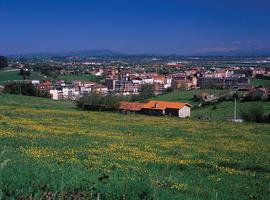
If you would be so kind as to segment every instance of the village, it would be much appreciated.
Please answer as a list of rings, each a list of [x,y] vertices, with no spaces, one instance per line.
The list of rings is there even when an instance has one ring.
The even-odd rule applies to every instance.
[[[28,64],[16,64],[19,74],[23,76],[24,82],[29,82],[38,90],[47,93],[50,98],[54,100],[67,100],[76,101],[84,96],[96,93],[100,95],[105,96],[109,94],[125,98],[126,100],[120,102],[119,108],[124,114],[129,112],[161,116],[174,116],[182,118],[190,117],[192,105],[188,102],[182,102],[158,101],[147,99],[140,99],[139,101],[129,100],[133,97],[139,96],[144,86],[150,85],[154,96],[158,96],[174,92],[189,91],[199,91],[193,96],[201,101],[201,105],[210,104],[233,95],[236,92],[245,92],[244,98],[251,97],[269,98],[269,88],[259,84],[252,84],[251,80],[266,80],[270,78],[270,72],[269,68],[261,66],[224,66],[216,67],[206,66],[208,67],[192,66],[188,63],[174,61],[155,64],[139,64],[133,65],[126,63],[104,63],[77,61],[75,62],[61,62],[45,68],[46,74],[53,74],[50,76],[46,75],[38,68],[40,74],[43,74],[41,79],[30,78],[29,74],[37,73],[35,67],[36,63]],[[217,90],[224,91],[222,95],[215,95],[211,90]],[[210,90],[209,92],[204,92],[203,89]]]
[[[179,64],[171,65],[167,64],[168,68],[172,68],[177,69],[177,72],[164,75],[154,72],[147,72],[143,69],[138,70],[127,67],[118,68],[113,66],[111,66],[104,68],[101,67],[97,69],[81,71],[82,74],[89,74],[102,77],[103,82],[99,82],[76,80],[69,81],[61,80],[52,81],[50,80],[34,80],[30,81],[39,89],[48,91],[51,95],[51,98],[55,100],[69,99],[74,100],[87,93],[95,92],[103,94],[112,93],[119,95],[138,95],[142,85],[149,84],[153,85],[155,95],[159,95],[174,90],[191,90],[200,88],[225,89],[230,89],[246,91],[251,90],[252,86],[249,81],[253,77],[270,77],[270,70],[263,68],[228,67],[224,68],[215,68],[207,69],[199,67],[187,68],[183,67],[179,67]],[[72,75],[77,72],[74,70],[66,70],[62,69],[60,73],[63,75]]]

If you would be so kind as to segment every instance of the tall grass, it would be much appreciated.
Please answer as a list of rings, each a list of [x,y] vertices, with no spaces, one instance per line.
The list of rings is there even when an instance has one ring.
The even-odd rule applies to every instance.
[[[169,118],[152,117],[140,115],[122,115],[115,113],[89,112],[75,110],[68,104],[46,100],[38,102],[36,98],[7,95],[0,95],[0,147],[5,146],[6,151],[0,159],[0,164],[10,158],[1,171],[0,178],[1,198],[6,199],[44,199],[48,198],[63,199],[67,198],[74,199],[205,199],[269,199],[270,195],[269,185],[270,169],[270,125],[253,123],[235,124],[220,121],[216,122]]]

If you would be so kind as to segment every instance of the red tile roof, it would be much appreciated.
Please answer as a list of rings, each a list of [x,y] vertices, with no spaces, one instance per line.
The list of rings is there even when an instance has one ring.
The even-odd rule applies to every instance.
[[[146,109],[161,110],[165,110],[167,108],[176,109],[180,109],[184,107],[185,106],[191,107],[191,105],[186,103],[180,102],[175,102],[159,101],[149,101],[149,102],[145,104],[142,108]]]
[[[124,110],[136,111],[140,111],[144,105],[144,103],[132,102],[120,102],[119,109]]]

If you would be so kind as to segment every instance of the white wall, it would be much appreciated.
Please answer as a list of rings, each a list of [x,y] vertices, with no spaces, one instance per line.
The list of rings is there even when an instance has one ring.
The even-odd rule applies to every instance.
[[[191,115],[191,108],[187,106],[185,106],[179,110],[179,112],[178,117],[183,118],[190,117]]]

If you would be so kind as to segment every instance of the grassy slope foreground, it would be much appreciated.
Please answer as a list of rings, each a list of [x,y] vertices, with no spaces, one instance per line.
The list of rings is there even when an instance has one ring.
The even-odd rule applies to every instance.
[[[47,198],[52,197],[61,198],[70,197],[80,199],[97,199],[97,195],[102,199],[237,199],[270,199],[270,124],[235,124],[224,122],[219,122],[184,120],[173,118],[151,117],[140,115],[123,115],[115,113],[89,112],[78,111],[74,109],[72,104],[67,102],[54,102],[50,100],[35,98],[0,94],[0,145],[1,149],[0,162],[0,199],[9,197],[22,198]]]

